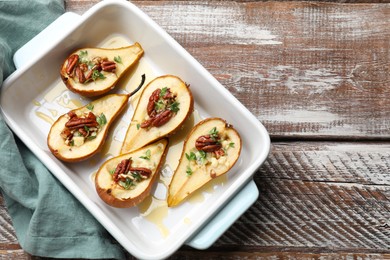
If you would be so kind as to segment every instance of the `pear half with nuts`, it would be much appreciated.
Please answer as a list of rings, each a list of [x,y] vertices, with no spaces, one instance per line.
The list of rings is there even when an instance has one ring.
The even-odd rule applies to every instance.
[[[233,127],[224,120],[220,118],[209,118],[197,123],[185,139],[182,153],[168,190],[168,206],[173,207],[178,205],[197,190],[212,180],[228,172],[236,164],[241,152],[242,142],[239,133]]]
[[[96,190],[100,198],[106,203],[111,206],[119,208],[126,208],[135,206],[146,198],[150,193],[154,183],[158,178],[161,166],[162,166],[168,149],[168,139],[160,139],[160,140],[130,153],[120,155],[105,162],[98,170],[95,179],[95,184]]]
[[[125,47],[112,49],[98,48],[84,48],[76,51],[69,55],[62,65],[60,73],[62,81],[63,81],[68,89],[83,96],[89,97],[101,95],[113,89],[118,80],[130,69],[136,64],[142,56],[144,52],[140,44],[136,43]]]
[[[193,110],[194,103],[192,94],[188,85],[177,76],[169,75],[165,75],[156,78],[149,83],[143,90],[140,96],[138,104],[134,112],[130,125],[128,129],[122,146],[121,153],[126,153],[144,146],[159,139],[170,135],[180,128],[188,117],[190,116]]]
[[[47,143],[50,150],[58,159],[68,162],[78,162],[89,158],[98,152],[102,147],[105,141],[109,128],[115,119],[127,105],[129,95],[123,94],[110,94],[93,101],[87,105],[70,111],[57,119],[52,126],[47,138]]]

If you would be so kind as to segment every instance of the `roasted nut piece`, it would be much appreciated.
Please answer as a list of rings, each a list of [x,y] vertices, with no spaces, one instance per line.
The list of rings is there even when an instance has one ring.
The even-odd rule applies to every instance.
[[[168,122],[170,118],[171,118],[173,114],[172,111],[168,110],[166,110],[162,112],[155,117],[152,123],[152,126],[157,127],[161,126]]]
[[[159,88],[152,92],[149,99],[147,106],[147,113],[150,118],[145,120],[140,124],[141,128],[155,127],[159,127],[167,123],[173,115],[179,111],[179,103],[176,102],[176,94],[172,93],[169,88],[166,87],[162,89]]]
[[[198,137],[198,138],[195,143],[195,146],[197,150],[201,150],[205,152],[214,152],[220,150],[222,146],[218,140],[219,139],[213,138],[209,135],[205,135]]]
[[[68,58],[66,68],[67,75],[68,73],[69,75],[73,72],[73,68],[74,69],[76,64],[77,64],[79,57],[77,54],[73,54]]]
[[[107,61],[103,62],[100,64],[102,68],[103,71],[112,72],[114,72],[116,68],[116,63],[112,61]]]
[[[152,94],[149,99],[149,101],[147,107],[147,112],[150,117],[153,117],[155,114],[155,103],[158,101],[161,90],[162,89],[156,89]]]
[[[131,167],[132,161],[130,157],[129,159],[125,159],[120,162],[117,166],[113,175],[113,178],[115,182],[126,179],[126,174],[131,173],[135,173],[139,174],[142,179],[146,179],[149,178],[152,173],[153,172],[149,169],[144,167]],[[131,174],[129,177],[131,178]]]
[[[75,71],[75,73],[78,79],[79,83],[84,83],[86,80],[84,73],[81,69],[80,66],[76,66]]]
[[[66,127],[70,129],[76,129],[81,128],[85,126],[90,127],[95,127],[99,125],[96,119],[90,118],[86,118],[72,117],[65,125]]]

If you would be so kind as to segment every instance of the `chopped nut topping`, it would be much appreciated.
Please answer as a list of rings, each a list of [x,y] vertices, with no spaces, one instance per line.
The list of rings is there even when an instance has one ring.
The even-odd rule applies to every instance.
[[[85,143],[86,140],[90,140],[94,139],[99,131],[101,126],[98,122],[97,117],[91,112],[79,117],[74,111],[70,111],[67,115],[69,119],[65,124],[65,127],[61,133],[61,137],[63,138],[66,145],[71,146],[80,146]]]
[[[130,189],[134,188],[137,184],[138,183],[145,179],[147,179],[151,176],[152,172],[150,169],[142,167],[131,167],[132,161],[131,157],[130,159],[125,159],[120,162],[112,172],[113,172],[113,180],[122,187],[127,190]]]
[[[86,59],[87,51],[81,51],[79,55],[77,54],[73,54],[68,58],[66,68],[66,72],[70,78],[75,78],[78,82],[83,84],[100,79],[104,79],[106,77],[100,72],[103,71],[115,73],[116,67],[116,62],[108,60],[106,57],[95,57],[90,60]]]
[[[162,126],[168,122],[179,110],[179,104],[176,100],[177,95],[171,92],[170,88],[165,87],[161,89],[156,89],[149,98],[149,101],[147,105],[147,113],[149,118],[142,122],[140,125],[141,128],[156,127]]]

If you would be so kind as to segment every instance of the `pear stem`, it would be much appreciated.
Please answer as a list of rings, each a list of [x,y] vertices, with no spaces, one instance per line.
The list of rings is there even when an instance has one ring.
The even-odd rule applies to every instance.
[[[140,83],[138,87],[130,93],[127,95],[130,97],[137,93],[141,88],[143,85],[145,81],[145,74],[142,74],[141,78],[142,76],[142,78]]]

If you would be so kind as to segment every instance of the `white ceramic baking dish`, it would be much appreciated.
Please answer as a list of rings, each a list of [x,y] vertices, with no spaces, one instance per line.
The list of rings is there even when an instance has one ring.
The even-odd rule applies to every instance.
[[[186,244],[199,249],[207,248],[258,198],[258,191],[252,179],[254,173],[266,159],[270,149],[270,141],[268,133],[261,123],[229,92],[170,36],[137,7],[126,1],[102,1],[80,16],[73,13],[66,13],[16,53],[13,59],[18,69],[4,81],[1,91],[1,111],[8,125],[65,186],[117,240],[124,248],[137,258],[150,259],[159,259],[167,257],[176,251],[181,245]],[[93,174],[102,162],[107,159],[106,155],[99,154],[87,162],[72,164],[67,164],[57,160],[50,152],[46,145],[46,138],[52,122],[63,113],[67,112],[71,103],[87,104],[89,100],[65,90],[53,97],[53,89],[58,88],[60,80],[59,67],[69,53],[78,48],[89,46],[100,46],[113,37],[121,37],[131,43],[138,41],[145,50],[144,58],[154,75],[173,74],[180,77],[190,84],[195,100],[195,108],[201,118],[212,116],[222,117],[235,127],[241,135],[243,143],[243,149],[238,163],[229,171],[224,179],[199,195],[197,200],[191,200],[175,208],[164,208],[164,214],[156,215],[159,219],[151,219],[137,207],[129,209],[115,209],[102,202],[96,194],[92,179]],[[131,105],[124,118],[113,128],[112,133],[120,133],[128,121],[132,111]],[[157,185],[152,194],[161,198],[162,188]]]

